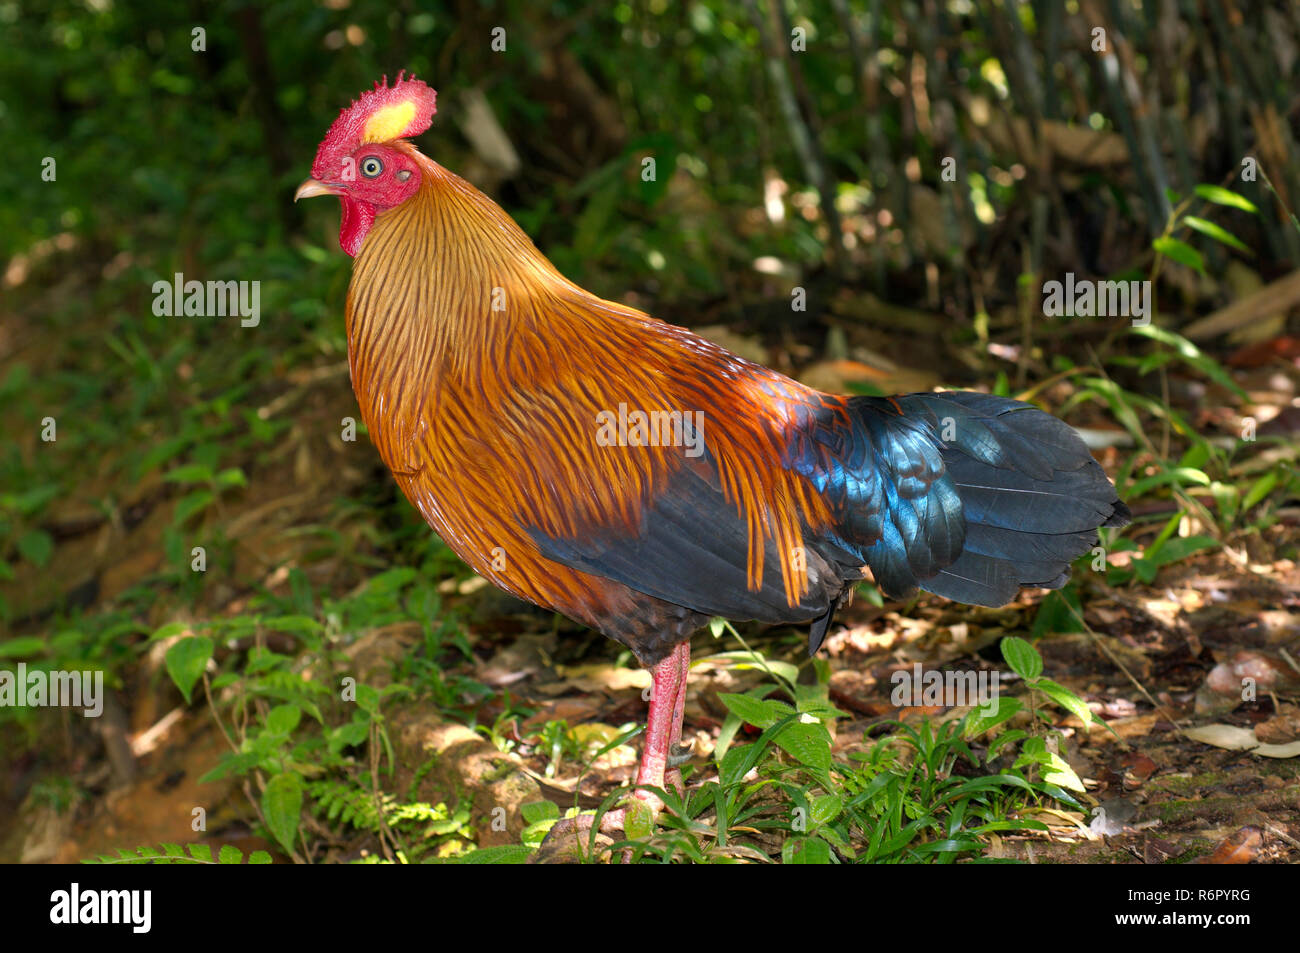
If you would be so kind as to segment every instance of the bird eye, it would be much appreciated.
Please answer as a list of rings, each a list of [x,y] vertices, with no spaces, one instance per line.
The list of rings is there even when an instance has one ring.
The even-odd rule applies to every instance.
[[[374,156],[366,157],[359,166],[363,176],[370,178],[374,178],[380,175],[383,170],[383,164],[381,160]]]

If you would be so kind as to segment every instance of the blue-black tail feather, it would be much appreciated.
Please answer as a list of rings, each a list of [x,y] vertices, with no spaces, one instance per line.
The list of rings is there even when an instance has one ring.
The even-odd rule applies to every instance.
[[[814,478],[840,520],[821,543],[842,564],[865,564],[886,595],[902,599],[919,588],[964,603],[998,607],[1012,600],[1021,587],[1060,588],[1069,577],[1071,562],[1097,544],[1099,526],[1125,526],[1131,514],[1079,436],[1066,423],[1023,402],[971,392],[952,392],[884,398],[851,398],[846,403],[852,437],[828,432],[838,429],[828,417],[822,421],[826,434],[796,443],[792,465]],[[809,648],[815,652],[830,625],[834,606],[814,621]],[[838,448],[834,465],[827,466],[826,450]]]

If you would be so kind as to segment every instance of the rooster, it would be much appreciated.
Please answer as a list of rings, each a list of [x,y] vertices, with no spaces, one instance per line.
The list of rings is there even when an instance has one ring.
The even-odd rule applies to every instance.
[[[1067,582],[1071,561],[1097,544],[1099,527],[1123,526],[1131,514],[1073,429],[1027,403],[971,392],[920,393],[884,398],[824,394],[627,306],[597,297],[562,276],[504,210],[472,185],[422,154],[409,140],[429,129],[437,102],[433,88],[402,75],[362,94],[330,127],[295,198],[331,194],[342,201],[340,245],[355,261],[345,306],[351,382],[371,438],[404,494],[463,561],[506,592],[585,624],[626,646],[653,675],[648,720],[634,797],[654,815],[664,806],[652,789],[681,788],[681,736],[691,636],[712,618],[810,624],[810,654],[822,644],[837,608],[868,577],[894,600],[922,590],[964,603],[999,607],[1025,587],[1056,588]],[[601,829],[618,830],[626,819],[626,808],[606,814]]]

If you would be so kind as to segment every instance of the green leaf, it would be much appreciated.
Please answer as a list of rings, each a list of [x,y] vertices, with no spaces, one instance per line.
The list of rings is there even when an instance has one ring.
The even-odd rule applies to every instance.
[[[231,845],[227,844],[221,847],[218,853],[218,863],[222,865],[236,865],[241,864],[243,857],[242,852],[237,848]]]
[[[654,832],[654,815],[649,805],[638,798],[630,798],[625,808],[625,818],[624,831],[629,840],[639,840],[648,839]]]
[[[1045,763],[1047,752],[1045,741],[1040,737],[1029,737],[1021,748],[1021,754],[1016,762],[1016,766],[1033,763]]]
[[[324,627],[319,621],[309,616],[297,614],[266,618],[263,623],[265,628],[286,632],[310,634],[323,631]]]
[[[1178,465],[1192,468],[1203,469],[1210,459],[1211,455],[1210,444],[1202,442],[1189,447],[1180,460]]]
[[[539,801],[522,804],[520,810],[526,825],[531,825],[547,820],[554,820],[560,817],[559,807],[551,801]]]
[[[1052,680],[1045,678],[1040,678],[1035,683],[1033,687],[1041,691],[1083,722],[1085,731],[1089,730],[1094,720],[1094,716],[1086,702],[1068,689]]]
[[[344,747],[354,747],[365,741],[369,733],[369,725],[362,721],[353,721],[340,726],[331,733],[331,747],[340,750]]]
[[[30,516],[38,512],[48,503],[60,495],[60,487],[56,485],[46,485],[20,493],[0,495],[0,509],[12,509],[25,516]]]
[[[1202,486],[1210,486],[1211,478],[1201,470],[1188,467],[1174,467],[1165,469],[1160,472],[1136,481],[1128,489],[1128,496],[1139,497],[1145,494],[1155,487],[1171,483],[1175,483],[1179,485],[1194,484]]]
[[[1086,788],[1072,768],[1057,754],[1046,752],[1046,761],[1042,775],[1044,782],[1059,785],[1070,790],[1085,792]]]
[[[714,748],[714,760],[720,763],[726,756],[737,733],[744,723],[741,718],[733,713],[728,712],[720,729],[717,741]]]
[[[828,730],[821,723],[811,724],[800,722],[792,722],[777,734],[774,739],[777,745],[802,764],[822,772],[829,771],[831,764],[831,740]]]
[[[214,481],[217,486],[221,488],[236,487],[247,487],[247,480],[241,468],[228,468],[221,471],[215,475]]]
[[[1196,216],[1186,215],[1182,220],[1187,226],[1224,244],[1249,254],[1253,254],[1252,250],[1239,239],[1215,223]]]
[[[1236,486],[1218,481],[1210,483],[1210,491],[1214,498],[1215,504],[1222,514],[1224,523],[1230,524],[1235,520],[1241,495],[1239,490]]]
[[[270,832],[288,853],[292,853],[298,829],[303,799],[303,788],[300,776],[292,771],[274,776],[268,783],[262,797],[262,812]]]
[[[790,663],[776,660],[769,660],[759,653],[747,651],[730,651],[711,656],[714,661],[730,661],[738,670],[747,670],[751,669],[771,672],[779,678],[787,681],[792,685],[797,682],[799,673],[798,668]]]
[[[1038,606],[1030,632],[1031,638],[1035,641],[1048,635],[1071,633],[1083,631],[1081,624],[1075,613],[1080,611],[1077,595],[1072,585],[1064,589],[1051,591]]]
[[[1216,204],[1235,208],[1252,213],[1258,213],[1257,207],[1247,199],[1220,186],[1207,184],[1199,184],[1194,187],[1195,194],[1201,198]]]
[[[789,864],[814,864],[823,865],[831,863],[831,850],[829,845],[819,837],[799,837],[789,839],[783,844],[782,853],[783,862]]]
[[[792,712],[792,708],[779,702],[753,698],[752,696],[732,693],[720,693],[720,698],[726,707],[745,722],[760,728],[767,728]]]
[[[1244,400],[1248,400],[1249,396],[1217,361],[1205,354],[1194,344],[1183,336],[1154,324],[1130,327],[1129,333],[1159,341],[1172,349],[1181,360],[1200,371],[1212,380]]]
[[[206,483],[212,481],[214,475],[211,468],[202,464],[186,464],[169,471],[164,477],[165,481],[180,483]]]
[[[44,567],[48,562],[53,552],[54,542],[49,533],[39,529],[32,529],[20,536],[16,543],[19,553],[26,559],[38,567]]]
[[[519,845],[501,845],[470,851],[452,860],[451,863],[460,864],[526,864],[532,852],[529,848]]]
[[[272,708],[266,718],[266,728],[273,733],[287,735],[292,733],[300,721],[302,712],[298,706],[290,704],[284,704]]]
[[[201,676],[214,651],[214,644],[212,639],[205,636],[190,636],[177,642],[168,649],[165,658],[166,668],[173,681],[189,703],[194,686]]]
[[[417,578],[418,574],[416,570],[410,567],[402,566],[387,570],[371,578],[366,585],[366,592],[372,595],[392,594],[398,592]]]
[[[1152,241],[1152,247],[1160,254],[1180,264],[1193,268],[1199,272],[1204,273],[1203,258],[1198,251],[1180,240],[1167,236],[1162,236]]]
[[[0,644],[0,658],[8,657],[12,658],[29,657],[44,652],[46,645],[43,638],[36,636],[27,636],[11,639]]]
[[[831,822],[838,816],[843,808],[843,800],[839,795],[833,794],[815,796],[810,803],[809,820],[810,826],[814,828]]]
[[[764,731],[754,743],[741,745],[728,751],[719,764],[719,777],[724,786],[730,785],[744,778],[763,756],[775,736],[798,717],[794,712]]]
[[[1209,536],[1195,535],[1196,536],[1172,538],[1165,542],[1155,551],[1147,551],[1142,560],[1156,568],[1180,561],[1201,550],[1218,546],[1218,541]]]
[[[151,642],[167,639],[179,634],[189,629],[191,624],[187,622],[182,622],[178,621],[165,624],[156,630],[150,637]]]
[[[211,847],[206,844],[196,844],[187,844],[187,849],[190,857],[197,861],[210,863],[212,859]]]
[[[1243,513],[1254,507],[1272,492],[1279,479],[1278,472],[1273,470],[1260,477],[1248,490],[1241,504],[1241,509]]]
[[[191,517],[201,512],[213,503],[215,499],[214,493],[207,489],[200,489],[186,495],[179,500],[175,508],[173,516],[173,522],[178,525],[185,523]]]
[[[1028,736],[1025,731],[1018,729],[1014,729],[997,734],[989,744],[988,753],[990,759],[998,749],[1006,745],[1013,744]]]
[[[857,595],[864,599],[868,604],[878,608],[883,608],[885,603],[882,591],[874,583],[868,582],[860,582],[854,587]]]
[[[359,709],[373,716],[379,714],[380,694],[374,687],[360,682],[356,687],[356,703]]]
[[[966,724],[964,736],[969,739],[977,736],[1010,719],[1023,710],[1023,703],[1011,696],[999,696],[994,711],[986,714],[982,708],[975,708],[966,717]]]
[[[1029,679],[1039,676],[1043,669],[1043,663],[1040,655],[1032,645],[1023,639],[1013,636],[1002,639],[1001,650],[1003,657],[1013,670],[1023,678]]]
[[[267,851],[253,851],[248,860],[248,864],[264,865],[272,864],[272,857]]]

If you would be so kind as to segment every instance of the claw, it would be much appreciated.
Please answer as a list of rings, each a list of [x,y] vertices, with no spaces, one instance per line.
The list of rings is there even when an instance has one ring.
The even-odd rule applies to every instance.
[[[607,846],[624,837],[628,811],[625,806],[601,815],[596,837],[591,836],[596,814],[586,813],[558,820],[549,831],[536,854],[530,859],[529,863],[581,862],[587,854],[589,847]],[[656,796],[644,790],[633,790],[628,798],[643,802],[649,807],[652,819],[657,817],[663,807],[662,801]],[[631,862],[633,852],[629,849],[622,852],[620,860],[625,864]]]
[[[603,814],[598,829],[598,834],[592,836],[595,814],[583,814],[558,820],[543,840],[538,851],[529,859],[529,863],[581,863],[588,859],[590,848],[599,849],[614,842],[610,839],[622,833],[625,813],[622,809]]]

